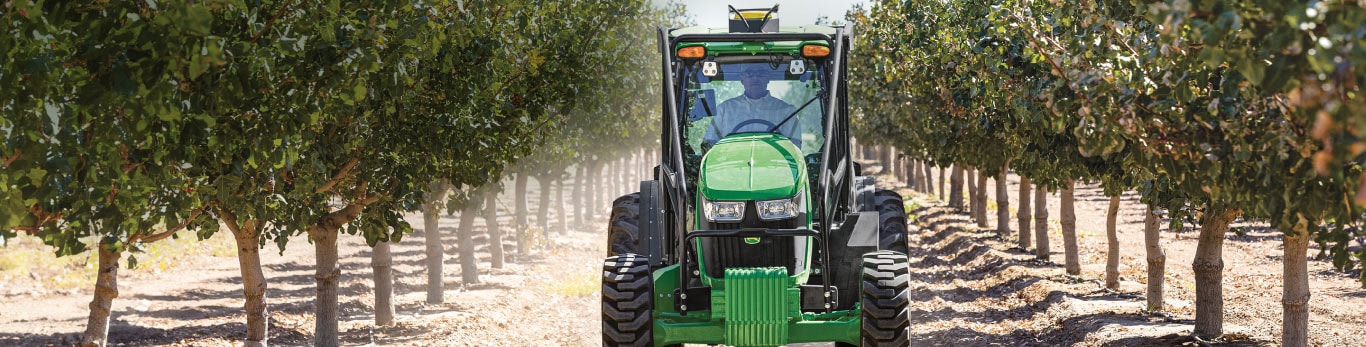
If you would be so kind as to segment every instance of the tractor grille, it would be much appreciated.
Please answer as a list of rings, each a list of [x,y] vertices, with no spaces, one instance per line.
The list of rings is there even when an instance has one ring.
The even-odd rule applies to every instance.
[[[747,244],[743,238],[729,237],[704,237],[698,239],[702,247],[702,261],[707,275],[714,278],[724,278],[725,268],[781,267],[786,269],[789,276],[795,273],[797,264],[794,237],[763,237],[758,244]],[[798,221],[805,220],[805,216],[800,215],[795,218],[777,221],[764,221],[758,218],[756,211],[752,202],[747,206],[745,219],[738,223],[709,223],[708,229],[719,230],[728,230],[746,228],[790,229],[799,227]]]

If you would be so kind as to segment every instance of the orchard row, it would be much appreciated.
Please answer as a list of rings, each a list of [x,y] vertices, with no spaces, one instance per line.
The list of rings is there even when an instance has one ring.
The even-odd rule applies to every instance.
[[[1208,338],[1222,334],[1221,242],[1230,222],[1237,218],[1267,222],[1284,232],[1283,342],[1288,346],[1306,345],[1309,292],[1306,265],[1308,243],[1317,241],[1340,269],[1351,269],[1366,253],[1349,251],[1348,244],[1357,236],[1366,197],[1361,164],[1366,148],[1359,125],[1366,112],[1359,88],[1366,80],[1366,4],[1348,1],[1220,1],[1216,0],[1050,1],[1003,0],[986,2],[882,1],[851,13],[849,20],[860,30],[850,72],[857,135],[866,141],[891,145],[915,159],[938,167],[973,167],[992,178],[1013,169],[1040,191],[1061,191],[1065,200],[1077,180],[1098,181],[1110,197],[1130,189],[1139,191],[1151,211],[1169,213],[1177,227],[1190,220],[1199,223],[1202,232],[1194,267],[1197,293],[1195,335]],[[1066,242],[1066,267],[1071,274],[1078,271],[1073,242]],[[1047,255],[1047,243],[1034,245],[1038,254]],[[1074,230],[1063,229],[1066,240],[1074,240]]]
[[[343,234],[363,236],[371,245],[398,240],[413,230],[401,215],[440,203],[457,210],[506,175],[554,178],[573,166],[595,169],[652,142],[657,79],[652,27],[679,15],[682,8],[656,9],[646,1],[365,1],[223,0],[194,2],[8,1],[0,6],[0,114],[0,238],[38,237],[60,255],[99,252],[99,272],[83,345],[105,345],[120,256],[184,231],[206,239],[225,226],[237,240],[247,309],[247,345],[266,345],[265,287],[258,251],[264,245],[306,240],[316,248],[318,289],[315,345],[337,345],[338,237]]]

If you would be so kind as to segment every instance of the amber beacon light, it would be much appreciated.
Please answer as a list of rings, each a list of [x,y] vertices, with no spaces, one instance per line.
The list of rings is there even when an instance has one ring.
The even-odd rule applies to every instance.
[[[809,44],[802,46],[802,55],[806,57],[825,57],[829,55],[830,51],[829,47],[818,45]]]
[[[677,53],[678,57],[688,59],[694,59],[701,58],[705,56],[705,48],[702,46],[693,46],[691,47],[686,47],[678,49]]]

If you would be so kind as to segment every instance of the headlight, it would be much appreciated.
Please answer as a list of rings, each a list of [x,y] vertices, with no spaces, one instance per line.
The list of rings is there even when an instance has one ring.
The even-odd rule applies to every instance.
[[[708,201],[704,199],[704,212],[707,219],[716,222],[737,222],[743,220],[744,212],[745,202],[741,201]]]
[[[800,191],[796,196],[789,198],[773,200],[757,201],[756,205],[758,212],[760,218],[764,220],[778,220],[796,217],[802,208],[802,195]]]

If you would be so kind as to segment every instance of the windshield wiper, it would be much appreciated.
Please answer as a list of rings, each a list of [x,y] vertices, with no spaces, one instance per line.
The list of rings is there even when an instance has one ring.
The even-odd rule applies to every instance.
[[[779,123],[771,128],[766,132],[770,133],[776,133],[785,123],[789,121],[813,102],[819,99],[823,96],[824,92],[822,92],[817,94],[817,95],[810,99]]]

